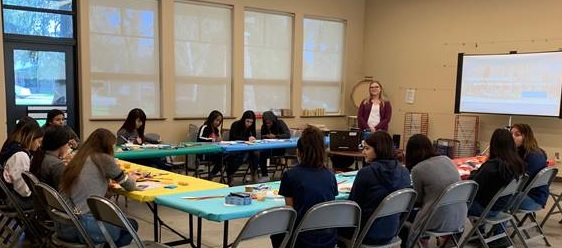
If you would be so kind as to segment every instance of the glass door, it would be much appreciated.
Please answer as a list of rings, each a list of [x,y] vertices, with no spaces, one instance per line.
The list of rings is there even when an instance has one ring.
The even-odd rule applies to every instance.
[[[74,55],[73,46],[38,44],[29,44],[14,42],[4,42],[5,51],[6,97],[8,133],[12,131],[18,119],[24,116],[30,116],[38,120],[41,125],[45,123],[47,112],[54,108],[60,109],[67,113],[67,124],[78,131],[76,124],[75,94]]]

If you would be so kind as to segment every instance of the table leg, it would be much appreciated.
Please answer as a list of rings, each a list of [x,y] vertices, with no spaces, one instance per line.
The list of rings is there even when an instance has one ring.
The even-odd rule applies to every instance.
[[[223,241],[223,248],[227,248],[229,247],[228,240],[228,230],[229,222],[227,219],[225,222],[224,220],[224,224]]]
[[[153,222],[154,240],[155,242],[159,242],[159,232],[158,234],[159,225],[157,204],[154,203],[153,206]]]
[[[195,247],[199,248],[201,247],[202,231],[202,218],[200,217],[198,217],[198,221],[197,234],[197,246]]]

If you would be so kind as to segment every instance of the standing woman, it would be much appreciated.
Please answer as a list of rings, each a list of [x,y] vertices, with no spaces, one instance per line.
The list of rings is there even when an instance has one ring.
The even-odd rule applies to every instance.
[[[25,171],[29,171],[30,168],[31,154],[34,151],[40,146],[43,135],[42,131],[37,122],[35,120],[31,121],[21,121],[22,125],[17,125],[15,130],[6,140],[0,152],[0,166],[2,170],[2,175],[1,179],[16,193],[15,195],[21,206],[25,209],[29,209],[33,208],[33,202],[30,196],[31,192],[21,175]]]
[[[391,241],[399,229],[399,214],[391,215],[377,220],[370,228],[364,225],[385,197],[396,190],[406,188],[411,186],[410,173],[395,157],[392,138],[387,132],[381,131],[377,131],[372,134],[365,141],[363,152],[366,162],[369,164],[358,171],[349,196],[349,200],[356,201],[361,208],[361,229],[366,228],[370,229],[363,242],[364,244],[373,245],[381,245],[386,244]],[[345,228],[341,235],[348,238],[352,236]]]
[[[369,86],[369,92],[370,94],[368,98],[364,99],[359,107],[357,118],[358,118],[358,125],[361,131],[365,131],[366,130],[372,132],[379,131],[388,131],[389,124],[392,114],[392,108],[390,102],[386,97],[381,84],[379,81],[372,81]]]
[[[414,134],[408,141],[406,148],[405,165],[411,171],[412,181],[415,191],[418,193],[416,203],[422,208],[416,215],[410,231],[409,237],[402,242],[406,244],[406,247],[412,247],[416,241],[415,236],[419,233],[422,223],[433,210],[431,208],[437,199],[448,186],[461,180],[460,175],[456,167],[450,158],[446,156],[438,154],[429,138],[422,134]],[[426,230],[440,232],[462,232],[467,214],[467,203],[458,203],[441,208],[438,215],[433,216],[432,220],[427,225]]]
[[[231,124],[229,135],[229,139],[232,141],[238,141],[240,140],[253,142],[256,138],[256,117],[254,112],[250,110],[244,112],[241,118]],[[259,152],[255,151],[248,151],[246,152],[232,153],[231,155],[233,158],[228,165],[226,170],[227,174],[227,182],[230,186],[232,183],[234,174],[242,164],[247,157],[249,165],[253,170],[257,170]]]
[[[318,128],[311,126],[307,126],[303,131],[297,143],[297,153],[299,164],[287,171],[283,174],[278,194],[284,196],[286,205],[293,207],[297,211],[296,226],[300,223],[304,214],[313,206],[319,203],[334,200],[338,193],[336,180],[334,175],[329,169],[324,166],[325,151],[323,134]],[[299,234],[296,243],[296,247],[317,248],[334,247],[336,243],[336,232],[333,228],[324,230],[310,231]],[[272,247],[279,247],[283,239],[283,235],[271,235]]]
[[[221,112],[217,110],[212,110],[205,122],[199,129],[198,133],[197,142],[218,142],[222,141],[221,135],[223,119],[223,116]],[[222,159],[221,154],[211,154],[209,155],[205,154],[203,155],[197,155],[201,160],[206,161],[211,161],[213,164],[212,170],[208,176],[209,179],[212,179],[216,174],[220,172],[222,165]]]
[[[526,164],[526,172],[529,176],[529,182],[543,169],[547,167],[547,157],[545,153],[538,145],[538,143],[531,128],[528,124],[516,124],[511,127],[511,133],[515,142],[519,156],[523,159]],[[544,208],[549,196],[549,189],[547,185],[532,189],[522,202],[520,206],[521,209],[535,211]]]
[[[126,190],[130,191],[135,189],[135,185],[136,177],[125,173],[116,163],[114,157],[114,151],[113,147],[116,141],[116,137],[111,131],[101,128],[95,130],[88,138],[81,147],[65,169],[60,184],[59,190],[74,207],[79,216],[79,220],[82,224],[92,239],[96,244],[105,243],[105,239],[99,228],[95,219],[91,213],[87,203],[87,198],[94,195],[104,197],[107,193],[110,179]],[[118,247],[127,245],[132,241],[132,237],[127,231],[113,225],[104,223],[109,234],[115,242]],[[79,236],[78,231],[72,226],[61,226],[57,231],[60,237],[66,240],[74,242],[81,242]],[[138,229],[138,224],[135,220],[129,219],[135,228]]]

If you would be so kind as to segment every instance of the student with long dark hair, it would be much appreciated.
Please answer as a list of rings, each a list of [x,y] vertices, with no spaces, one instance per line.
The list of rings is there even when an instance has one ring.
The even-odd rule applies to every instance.
[[[117,133],[117,145],[121,145],[130,142],[134,144],[142,145],[145,141],[145,129],[146,121],[147,117],[143,110],[138,108],[136,108],[129,111],[128,115],[125,121]]]
[[[126,143],[130,143],[138,145],[144,144],[145,142],[150,143],[159,143],[159,141],[147,139],[149,138],[145,136],[146,115],[142,109],[136,108],[130,111],[125,121],[117,133],[117,145],[122,145]],[[150,158],[148,159],[128,159],[128,161],[139,164],[154,167],[160,169],[168,170],[170,169],[161,158]]]
[[[324,139],[324,135],[318,128],[311,126],[307,126],[303,131],[297,143],[297,153],[299,164],[287,171],[283,174],[278,194],[284,196],[286,205],[291,206],[297,211],[297,220],[296,226],[301,221],[304,214],[313,206],[319,203],[334,200],[338,193],[336,180],[334,175],[324,164],[325,154]],[[309,248],[324,247],[334,247],[336,243],[336,232],[332,229],[312,231],[300,233],[296,242],[296,247],[305,247]],[[283,235],[272,235],[271,238],[273,247],[279,247],[283,239]]]
[[[55,126],[59,126],[64,127],[67,132],[69,133],[70,137],[70,142],[69,144],[72,149],[77,149],[80,143],[80,140],[78,136],[74,131],[72,128],[65,124],[65,113],[61,110],[57,109],[53,109],[47,112],[47,117],[46,122],[42,128],[45,129],[49,127]]]
[[[403,239],[404,247],[412,247],[416,242],[415,237],[421,227],[421,223],[433,210],[431,207],[444,190],[450,185],[461,180],[460,175],[455,165],[449,157],[437,153],[430,139],[426,136],[422,134],[415,134],[409,138],[406,148],[405,164],[411,173],[413,186],[417,193],[416,203],[421,209],[417,213],[411,227],[409,236],[404,232],[405,237]],[[467,203],[458,203],[441,208],[439,214],[434,216],[427,226],[425,230],[439,232],[461,232],[464,228],[465,221],[467,213]]]
[[[362,223],[361,228],[370,228],[368,233],[363,242],[364,244],[375,245],[379,245],[386,244],[391,241],[399,228],[399,214],[384,217],[374,222],[371,227],[366,227],[365,224],[375,210],[386,196],[395,191],[412,186],[409,172],[395,157],[392,137],[386,131],[376,131],[365,140],[363,152],[366,162],[369,164],[358,171],[349,196],[349,200],[356,201],[361,208],[361,219]],[[347,231],[349,229],[343,229],[341,235],[345,237],[351,237],[351,233]]]
[[[471,175],[471,179],[478,183],[479,187],[473,203],[468,212],[469,216],[480,216],[483,211],[490,202],[494,196],[501,188],[509,184],[513,179],[520,178],[525,172],[525,162],[521,159],[517,153],[514,140],[509,130],[499,128],[494,131],[490,141],[489,158],[478,170]],[[494,217],[504,208],[506,203],[505,199],[500,198],[492,208],[488,215],[490,217]]]
[[[543,169],[547,167],[547,157],[545,153],[538,145],[538,143],[531,128],[528,124],[521,124],[523,123],[513,125],[510,130],[515,142],[519,156],[523,159],[526,164],[526,172],[529,176],[529,182]],[[549,189],[547,185],[539,187],[530,190],[528,195],[523,200],[520,206],[521,209],[534,211],[542,209],[545,206],[549,196]]]
[[[63,159],[71,150],[69,142],[71,136],[65,128],[61,126],[52,126],[44,129],[44,134],[40,149],[35,152],[31,162],[30,172],[36,176],[41,181],[46,183],[53,188],[58,189],[60,179],[65,168],[65,164]]]
[[[79,220],[85,228],[89,235],[96,244],[105,243],[105,239],[101,232],[95,219],[91,213],[87,203],[87,198],[91,196],[98,196],[105,197],[107,193],[110,179],[117,183],[126,190],[134,190],[136,186],[136,176],[127,174],[117,165],[113,156],[114,152],[113,147],[116,141],[116,137],[111,131],[101,128],[94,131],[83,144],[74,157],[65,169],[60,184],[59,191],[68,199],[69,203],[75,207],[74,211],[78,212]],[[125,230],[110,224],[104,224],[109,234],[115,242],[118,247],[128,245],[132,240],[132,236]],[[61,226],[57,231],[60,237],[66,240],[74,242],[82,242],[79,237],[77,230],[72,226]],[[138,230],[138,224],[135,220],[131,219],[130,220],[134,227]]]
[[[240,140],[253,142],[256,138],[256,117],[254,112],[250,110],[247,111],[245,111],[240,119],[232,123],[229,134],[229,139],[232,141],[238,141]],[[226,169],[227,175],[227,182],[230,186],[232,184],[233,176],[234,174],[242,164],[244,160],[248,160],[250,168],[255,171],[257,169],[258,163],[259,153],[256,151],[250,151],[246,152],[233,153],[229,155],[231,159]]]
[[[223,116],[221,112],[217,110],[212,110],[203,125],[199,129],[197,138],[197,142],[218,142],[222,141],[221,133],[222,129],[223,120]],[[203,155],[197,155],[200,160],[205,161],[210,161],[213,165],[212,169],[209,175],[207,176],[210,181],[214,176],[220,172],[222,165],[222,159],[220,154],[212,154],[208,155],[207,154]]]

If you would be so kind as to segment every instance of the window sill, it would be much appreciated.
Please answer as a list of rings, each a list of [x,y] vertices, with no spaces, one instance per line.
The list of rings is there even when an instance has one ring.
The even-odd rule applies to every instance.
[[[329,117],[327,118],[334,117],[346,117],[346,115],[338,114],[331,114],[329,115],[310,116],[300,116],[300,118],[324,118]]]

